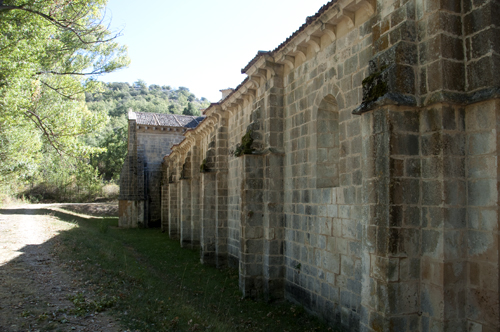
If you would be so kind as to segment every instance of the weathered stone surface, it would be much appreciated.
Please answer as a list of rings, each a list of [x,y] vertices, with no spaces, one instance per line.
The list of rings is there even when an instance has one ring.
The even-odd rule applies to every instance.
[[[447,0],[369,1],[338,0],[330,2],[292,37],[272,52],[260,52],[242,71],[249,76],[237,89],[206,110],[206,120],[195,129],[185,133],[186,137],[163,162],[162,211],[168,216],[165,226],[179,229],[181,240],[200,244],[203,263],[239,268],[240,287],[245,297],[288,298],[349,331],[496,331],[500,328],[498,230],[498,176],[500,93],[498,21],[495,15],[500,7],[496,1]],[[144,183],[129,174],[144,174],[145,168],[129,157],[123,182],[130,183],[123,194],[144,195]],[[243,154],[234,153],[250,129],[253,141]],[[178,180],[190,159],[191,179]],[[130,143],[137,134],[130,128]]]

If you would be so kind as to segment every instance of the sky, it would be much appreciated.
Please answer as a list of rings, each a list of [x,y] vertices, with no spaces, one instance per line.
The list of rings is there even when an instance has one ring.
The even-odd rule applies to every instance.
[[[199,98],[204,97],[213,102],[217,102],[221,97],[220,89],[237,87],[246,77],[241,71],[259,50],[266,51],[273,50],[303,24],[308,16],[314,15],[328,0],[167,0],[108,0],[106,15],[111,19],[111,30],[123,34],[116,40],[121,44],[127,45],[131,63],[129,67],[100,77],[103,82],[134,82],[141,78],[148,84],[169,85],[174,88],[181,86],[186,87]]]

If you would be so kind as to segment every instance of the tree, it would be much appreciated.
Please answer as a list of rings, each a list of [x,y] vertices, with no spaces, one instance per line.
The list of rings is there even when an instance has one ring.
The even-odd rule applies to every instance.
[[[197,110],[193,104],[194,103],[189,102],[187,107],[185,108],[184,109],[182,113],[184,115],[199,115],[199,111]]]
[[[97,154],[91,158],[92,160],[91,164],[99,170],[99,172],[105,180],[118,179],[127,151],[127,128],[126,123],[122,127],[116,128],[109,132],[100,143],[102,147],[106,148],[105,151]]]
[[[52,152],[81,159],[87,157],[96,150],[85,145],[79,137],[102,128],[107,123],[107,115],[103,112],[92,112],[86,106],[84,92],[95,92],[101,88],[101,84],[96,80],[98,76],[126,66],[129,62],[126,49],[115,42],[116,34],[112,34],[103,24],[105,0],[0,0],[0,86],[0,184],[13,177],[9,175],[27,176],[36,171],[42,153]]]
[[[174,104],[170,104],[168,107],[168,112],[171,114],[175,114],[176,112],[176,108]]]
[[[142,90],[143,89],[147,89],[147,84],[144,80],[140,79],[139,79],[135,82],[134,83],[134,88]]]

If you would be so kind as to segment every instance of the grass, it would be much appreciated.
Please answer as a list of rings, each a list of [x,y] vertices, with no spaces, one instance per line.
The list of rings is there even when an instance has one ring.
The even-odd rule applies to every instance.
[[[308,315],[303,308],[284,301],[272,304],[249,299],[243,299],[238,288],[238,272],[231,269],[221,270],[200,264],[199,252],[180,248],[178,241],[171,240],[157,229],[117,229],[117,218],[106,218],[101,221],[77,221],[79,226],[60,234],[56,248],[59,256],[87,279],[87,283],[100,300],[93,301],[80,297],[74,299],[76,309],[91,310],[96,307],[107,310],[120,319],[125,328],[140,331],[336,331],[325,325],[315,317]]]

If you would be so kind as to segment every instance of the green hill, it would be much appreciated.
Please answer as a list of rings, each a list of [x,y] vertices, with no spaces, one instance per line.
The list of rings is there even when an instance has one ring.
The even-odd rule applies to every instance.
[[[85,138],[86,142],[93,146],[106,148],[106,152],[91,157],[91,164],[96,167],[105,180],[118,179],[126,152],[127,122],[128,109],[138,112],[166,113],[192,115],[200,115],[202,110],[211,104],[206,98],[198,98],[185,87],[174,89],[170,86],[148,85],[140,79],[132,85],[128,83],[105,83],[104,91],[92,94],[86,93],[87,108],[94,111],[103,111],[108,114],[110,120],[109,124],[102,132]]]

